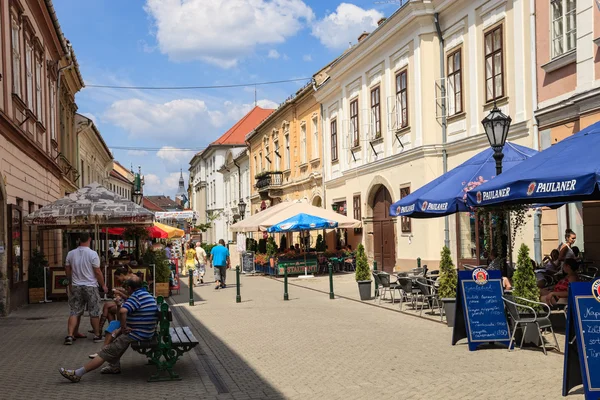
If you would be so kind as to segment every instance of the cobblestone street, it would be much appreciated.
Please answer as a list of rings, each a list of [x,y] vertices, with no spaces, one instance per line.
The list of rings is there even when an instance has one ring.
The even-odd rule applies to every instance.
[[[1,371],[5,384],[1,399],[82,398],[110,392],[129,399],[204,398],[232,399],[271,398],[307,399],[433,399],[503,399],[532,398],[560,399],[563,356],[552,351],[545,357],[541,351],[527,349],[510,353],[503,348],[469,352],[465,344],[450,346],[451,330],[441,324],[341,298],[330,300],[326,294],[290,285],[290,301],[284,303],[282,282],[268,278],[247,276],[242,279],[242,304],[235,304],[235,286],[216,292],[209,283],[196,289],[195,307],[188,307],[185,288],[175,297],[174,316],[177,324],[191,326],[200,343],[196,351],[189,352],[176,366],[184,381],[148,384],[146,380],[153,370],[139,354],[129,350],[123,360],[123,373],[118,376],[106,376],[93,372],[85,376],[81,383],[74,385],[65,380],[56,372],[59,366],[77,367],[87,360],[87,355],[96,351],[101,345],[80,339],[71,347],[62,346],[67,310],[66,303],[27,306],[0,321],[0,334],[4,339],[0,345]],[[575,394],[568,397],[576,399],[583,396]],[[81,327],[87,328],[87,317]]]

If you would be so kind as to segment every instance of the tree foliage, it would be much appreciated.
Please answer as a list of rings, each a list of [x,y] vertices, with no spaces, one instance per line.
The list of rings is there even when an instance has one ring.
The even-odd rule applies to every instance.
[[[154,250],[150,248],[144,253],[143,258],[144,265],[149,266],[153,264],[156,266],[156,272],[155,281],[158,283],[168,283],[170,276],[170,270],[169,263],[166,257],[166,254],[164,250]]]
[[[444,246],[441,252],[440,271],[440,283],[438,293],[440,298],[456,298],[457,282],[457,272],[451,258],[451,254],[449,249],[445,246]]]
[[[267,240],[266,249],[266,251],[267,257],[272,258],[270,257],[275,257],[276,254],[278,249],[274,239],[271,235]]]
[[[28,288],[44,288],[44,278],[45,270],[44,268],[48,266],[48,262],[43,252],[37,250],[33,250],[33,254],[29,264],[28,275]]]
[[[513,276],[513,296],[539,302],[540,298],[540,293],[537,285],[537,281],[529,255],[529,248],[524,244],[522,244],[519,250],[517,263],[517,267]],[[516,302],[528,306],[532,306],[532,304],[528,302],[520,301],[516,298]],[[536,309],[540,307],[532,307]]]
[[[370,280],[371,272],[370,267],[369,269],[367,258],[363,244],[359,244],[357,248],[356,259],[356,266],[355,277],[356,281],[365,281]]]
[[[320,234],[317,236],[316,245],[316,251],[319,252],[324,252],[326,249],[325,241],[323,240],[323,236],[324,235]]]

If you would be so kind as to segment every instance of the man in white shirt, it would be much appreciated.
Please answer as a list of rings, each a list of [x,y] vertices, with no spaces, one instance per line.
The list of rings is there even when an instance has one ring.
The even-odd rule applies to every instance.
[[[197,242],[195,249],[197,257],[198,262],[196,270],[197,270],[197,275],[196,284],[202,284],[204,283],[203,279],[205,274],[205,270],[207,262],[207,255],[205,251],[201,246],[201,242]]]
[[[65,269],[67,277],[69,280],[69,298],[70,316],[68,322],[68,335],[65,339],[65,345],[69,345],[73,344],[75,332],[79,324],[80,318],[83,314],[87,305],[90,317],[90,321],[94,331],[94,342],[99,342],[103,341],[100,330],[99,323],[99,318],[102,311],[100,294],[97,287],[100,285],[105,293],[108,292],[100,266],[100,260],[98,254],[90,248],[91,238],[88,232],[80,234],[80,242],[79,247],[69,252],[66,258]]]

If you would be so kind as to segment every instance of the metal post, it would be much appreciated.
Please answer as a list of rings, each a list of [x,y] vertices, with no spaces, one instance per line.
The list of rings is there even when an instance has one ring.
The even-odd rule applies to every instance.
[[[417,258],[417,268],[421,268],[421,258],[419,258],[421,257]]]
[[[47,295],[48,291],[47,286],[47,275],[49,271],[49,267],[44,267],[44,300],[41,302],[46,303],[51,303],[52,301],[53,300],[48,300]]]
[[[285,301],[289,300],[288,289],[288,277],[287,264],[284,264],[284,299]]]
[[[329,278],[330,290],[329,297],[330,299],[334,299],[333,279],[333,267],[331,262],[328,263]]]
[[[240,269],[239,265],[237,266],[236,267],[236,289],[237,293],[236,296],[236,303],[240,303],[241,302],[240,287]]]
[[[376,282],[374,286],[375,292],[375,297],[378,297],[379,295],[378,286]],[[377,271],[377,261],[374,261],[373,264],[373,271],[376,275]]]
[[[501,174],[502,172],[502,161],[504,157],[504,155],[502,151],[502,147],[494,147],[494,151],[493,158],[495,159],[496,165],[496,174],[497,176]]]
[[[191,272],[189,275],[189,296],[190,296],[189,300],[189,304],[190,306],[194,306],[194,298],[193,287],[194,289],[193,280],[193,275]]]

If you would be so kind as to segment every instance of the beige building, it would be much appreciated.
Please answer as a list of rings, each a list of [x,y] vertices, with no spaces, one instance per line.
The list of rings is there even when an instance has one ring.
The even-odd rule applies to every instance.
[[[481,226],[473,214],[463,213],[449,217],[447,227],[443,218],[425,220],[389,217],[389,205],[441,175],[446,157],[448,171],[490,146],[480,123],[495,104],[513,120],[508,140],[533,148],[531,68],[528,45],[531,41],[529,0],[513,0],[467,1],[415,0],[405,4],[386,20],[381,20],[376,30],[359,38],[359,42],[332,64],[328,72],[330,79],[314,94],[322,105],[324,133],[324,167],[325,205],[363,221],[363,229],[348,233],[348,238],[339,237],[328,246],[350,243],[354,249],[358,243],[364,243],[370,260],[378,261],[378,268],[388,271],[415,268],[417,257],[434,270],[439,263],[440,252],[445,242],[450,246],[455,262],[477,264],[483,261]],[[533,236],[531,223],[521,237],[531,245]]]
[[[111,153],[97,128],[92,120],[80,114],[76,114],[75,119],[76,132],[78,140],[78,157],[79,161],[77,164],[79,171],[79,186],[82,187],[91,183],[96,182],[106,187],[113,167],[113,158]]]
[[[36,1],[15,0],[0,2],[0,24],[3,28],[4,36],[0,46],[2,86],[0,95],[0,316],[26,303],[28,294],[27,287],[29,260],[34,249],[42,248],[51,265],[62,265],[62,234],[57,230],[42,232],[23,225],[23,216],[75,189],[78,175],[74,163],[77,148],[72,125],[67,130],[66,121],[60,117],[67,114],[59,111],[66,107],[69,113],[74,113],[74,95],[83,85],[75,57],[62,33],[50,0]]]
[[[113,192],[129,200],[133,200],[135,176],[135,173],[131,170],[129,170],[119,163],[118,161],[114,160],[109,175],[107,182],[107,188]]]
[[[245,137],[250,151],[249,156],[251,176],[254,180],[250,189],[250,212],[254,214],[267,207],[283,201],[301,200],[319,207],[323,206],[322,163],[322,144],[320,106],[313,95],[314,90],[312,83],[298,91],[294,96],[287,100],[274,112]]]
[[[535,17],[535,26],[536,38],[533,49],[536,55],[537,89],[537,109],[535,113],[539,123],[539,133],[540,147],[544,149],[600,120],[600,11],[593,0],[554,0],[536,2]],[[581,202],[567,205],[557,210],[544,210],[541,220],[542,228],[542,252],[547,255],[562,241],[565,229],[570,228],[578,234],[576,244],[589,260],[600,261],[600,209],[597,202]]]

